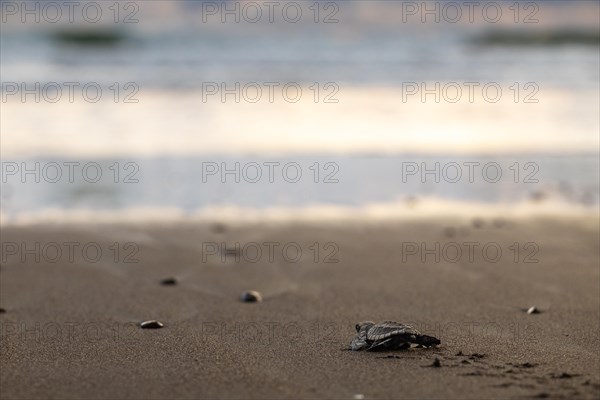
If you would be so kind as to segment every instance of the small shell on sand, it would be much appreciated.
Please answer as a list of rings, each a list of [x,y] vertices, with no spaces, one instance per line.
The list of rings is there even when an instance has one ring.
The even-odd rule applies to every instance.
[[[141,323],[140,322],[140,327],[143,329],[159,329],[163,327],[164,325],[160,322],[156,320],[149,320]]]
[[[240,298],[241,301],[246,302],[262,302],[262,296],[259,292],[250,290],[252,291],[247,291],[243,292]]]
[[[536,307],[534,306],[531,307],[526,310],[527,314],[538,314],[542,312]]]

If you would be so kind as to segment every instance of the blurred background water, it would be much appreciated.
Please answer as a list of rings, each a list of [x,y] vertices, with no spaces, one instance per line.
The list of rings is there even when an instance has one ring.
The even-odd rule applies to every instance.
[[[600,66],[598,1],[501,2],[502,18],[492,23],[481,16],[487,1],[475,10],[473,23],[465,15],[457,23],[409,14],[406,7],[424,3],[387,1],[299,2],[304,17],[292,24],[276,11],[272,24],[265,15],[256,24],[241,15],[240,22],[216,10],[251,4],[267,10],[263,2],[144,1],[119,3],[118,24],[109,2],[102,3],[103,19],[91,24],[75,11],[75,22],[25,19],[2,1],[1,74],[2,85],[1,152],[3,165],[2,222],[18,219],[19,215],[47,210],[128,210],[147,207],[192,211],[222,206],[260,208],[322,205],[360,207],[369,204],[432,198],[451,201],[510,204],[551,198],[597,210],[599,186],[599,107]],[[9,166],[63,162],[100,163],[106,178],[114,162],[136,164],[138,183],[115,183],[110,178],[91,183],[76,177],[75,182],[35,182],[32,176],[6,175]],[[284,179],[254,183],[202,179],[202,164],[207,163],[298,162],[306,178],[292,184]],[[402,178],[402,163],[445,164],[468,161],[501,164],[505,177],[495,184],[482,179],[454,183]],[[236,87],[255,82],[263,88],[263,98],[256,103],[206,94],[206,83]],[[463,90],[463,98],[456,102],[407,94],[410,83],[432,88],[457,83]],[[72,101],[66,96],[64,82],[99,85],[103,95],[98,102],[85,101],[78,88]],[[31,88],[55,82],[63,86],[63,95],[55,103],[52,88],[37,101],[34,94],[12,93],[15,84]],[[313,182],[310,165],[336,164],[338,183]],[[514,182],[510,165],[536,164],[538,183]],[[482,97],[481,87],[490,83],[502,88],[502,99],[493,103]],[[285,101],[280,88],[288,83],[303,89],[299,102]],[[267,101],[264,82],[278,83],[273,101]],[[473,101],[467,100],[465,81],[478,84]],[[47,2],[15,2],[42,9]],[[138,22],[122,23],[127,17]],[[316,6],[319,22],[314,22]]]

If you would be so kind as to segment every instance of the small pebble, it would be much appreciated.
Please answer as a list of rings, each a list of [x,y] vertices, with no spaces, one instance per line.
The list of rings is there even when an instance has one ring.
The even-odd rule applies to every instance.
[[[435,358],[435,359],[431,365],[430,366],[430,367],[439,368],[441,367],[441,363],[439,359],[437,358]]]
[[[226,232],[227,230],[227,228],[225,224],[220,223],[216,223],[211,226],[211,230],[215,233],[221,234]]]
[[[412,208],[411,209],[416,207],[418,202],[419,201],[417,197],[413,196],[410,196],[406,198],[405,203],[408,208]]]
[[[474,218],[472,221],[472,223],[473,227],[478,229],[483,227],[484,225],[484,220],[481,218]]]
[[[143,329],[159,329],[163,327],[164,325],[160,322],[156,320],[149,320],[141,323],[140,326]]]
[[[240,298],[242,302],[252,302],[250,303],[258,302],[262,302],[262,296],[259,292],[250,290],[252,291],[247,291],[243,292]]]
[[[526,310],[527,314],[538,314],[542,312],[537,308],[537,307],[533,306]]]
[[[171,277],[161,280],[161,285],[168,286],[176,285],[178,283],[176,278],[174,277]]]
[[[444,230],[444,235],[447,237],[455,237],[457,233],[457,232],[456,228],[452,227],[446,227]]]
[[[7,311],[3,308],[0,308],[0,313],[4,313]]]
[[[579,375],[570,374],[565,372],[564,372],[559,375],[553,375],[553,378],[558,379],[569,379]]]
[[[534,364],[527,362],[524,363],[519,365],[516,365],[521,368],[532,368],[536,366],[538,364]]]
[[[530,194],[530,199],[534,202],[541,202],[545,200],[548,197],[546,193],[542,191],[535,191]]]
[[[589,206],[593,205],[595,200],[595,198],[593,194],[591,193],[585,193],[581,198],[582,205],[583,204]]]
[[[504,219],[500,218],[495,218],[493,221],[493,223],[494,227],[498,228],[502,228],[506,226],[506,222]]]

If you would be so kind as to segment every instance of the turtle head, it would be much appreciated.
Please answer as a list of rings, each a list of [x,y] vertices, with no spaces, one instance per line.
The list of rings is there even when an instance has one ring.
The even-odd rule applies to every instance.
[[[355,328],[357,332],[356,337],[352,341],[350,345],[350,350],[357,351],[370,347],[367,343],[367,330],[375,324],[371,321],[367,321],[356,324]]]
[[[355,325],[355,328],[358,334],[359,333],[362,331],[366,331],[367,330],[374,325],[374,322],[370,321],[363,321],[365,322],[361,322]]]
[[[417,335],[416,341],[417,343],[423,346],[428,347],[436,346],[441,344],[440,340],[432,336],[423,335],[419,335],[418,337]]]

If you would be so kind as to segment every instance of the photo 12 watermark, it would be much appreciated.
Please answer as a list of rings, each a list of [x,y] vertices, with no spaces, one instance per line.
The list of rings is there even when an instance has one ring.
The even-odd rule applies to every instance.
[[[331,184],[335,184],[340,182],[338,175],[340,168],[336,162],[315,162],[308,164],[304,162],[289,161],[285,162],[277,161],[249,162],[226,162],[206,161],[201,164],[202,174],[202,183],[216,182],[227,183],[249,183],[253,184],[258,183],[290,183],[307,182]]]
[[[134,24],[139,23],[139,16],[140,6],[138,2],[130,1],[1,1],[0,6],[2,13],[2,23],[43,24],[104,24],[108,23],[123,24]]]
[[[54,264],[58,263],[65,264],[96,264],[100,262],[119,264],[136,264],[140,262],[139,256],[140,248],[136,242],[123,242],[101,243],[93,241],[84,242],[80,241],[27,241],[2,241],[1,246],[1,263],[30,264]]]
[[[331,345],[339,345],[340,350],[349,350],[349,344],[356,334],[354,324],[329,321],[257,321],[239,322],[203,321],[200,328],[200,336],[204,339],[216,340],[226,342],[231,340],[239,342],[266,345],[271,345],[278,342],[305,341],[316,343],[327,343]],[[530,323],[525,324],[517,321],[463,321],[433,322],[418,322],[404,321],[409,325],[426,334],[435,336],[445,343],[451,343],[456,340],[467,339],[471,342],[484,343],[496,342],[501,343],[531,342],[537,340],[538,327],[534,324]]]
[[[335,82],[327,82],[323,83],[315,82],[309,85],[303,85],[297,82],[202,82],[201,88],[202,94],[202,103],[207,103],[213,101],[224,103],[230,102],[239,103],[270,103],[283,102],[289,104],[299,103],[303,98],[312,100],[315,103],[336,104],[340,101],[337,96],[340,90],[339,85]]]
[[[482,162],[478,161],[455,161],[439,162],[425,161],[421,162],[411,161],[409,162],[402,162],[401,171],[402,183],[414,182],[429,183],[488,183],[511,182],[517,184],[521,183],[530,184],[536,184],[540,182],[538,175],[540,168],[536,162],[515,162],[509,165],[491,161]]]
[[[333,24],[339,22],[340,7],[338,2],[330,1],[201,1],[201,23],[220,23],[225,24],[237,23],[268,23],[272,24],[279,23],[297,24],[302,22]]]
[[[501,243],[493,241],[482,242],[478,241],[465,241],[461,242],[455,241],[440,241],[428,242],[407,241],[400,244],[402,259],[402,264],[419,262],[423,264],[438,263],[480,264],[481,262],[495,264],[504,260],[517,264],[535,264],[539,263],[540,246],[535,242],[531,241],[525,242]]]
[[[538,15],[540,8],[538,2],[524,1],[497,2],[493,1],[401,1],[401,23],[430,23],[468,24],[480,23],[495,24],[506,21],[516,24],[534,24],[539,23]]]
[[[46,162],[34,161],[12,162],[1,162],[1,175],[2,183],[49,183],[54,184],[59,183],[76,184],[85,183],[94,184],[98,183],[135,184],[140,182],[139,174],[140,168],[137,163],[128,161],[111,163],[90,161],[83,162],[77,161]]]
[[[97,82],[2,82],[2,103],[6,103],[10,101],[19,101],[23,103],[58,103],[62,101],[68,101],[68,103],[99,103],[103,98],[111,100],[115,103],[132,104],[136,104],[140,102],[138,97],[139,89],[139,85],[134,82],[127,82],[123,83],[115,82],[108,86],[104,86]]]
[[[55,321],[35,322],[27,321],[2,321],[0,324],[0,335],[4,338],[15,338],[20,341],[25,343],[29,341],[42,342],[50,341],[55,343],[59,342],[73,343],[77,342],[96,343],[102,341],[120,342],[131,343],[139,340],[139,324],[132,322],[117,323],[62,321],[61,322]]]
[[[261,263],[270,264],[282,262],[295,264],[296,263],[334,264],[340,262],[339,255],[339,246],[335,241],[321,242],[314,242],[309,244],[303,245],[297,242],[264,241],[262,242],[246,242],[242,243],[238,242],[229,243],[212,241],[210,242],[202,242],[201,246],[202,252],[202,263]]]
[[[501,84],[497,82],[479,82],[473,81],[457,82],[453,81],[449,82],[437,82],[433,81],[421,82],[416,82],[402,82],[401,88],[402,94],[402,103],[415,102],[456,103],[463,102],[474,103],[478,102],[494,104],[500,102],[504,98],[511,99],[514,103],[529,104],[535,104],[539,103],[539,98],[537,98],[540,88],[536,82],[514,82],[509,86]]]

